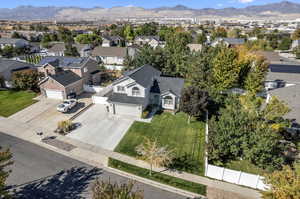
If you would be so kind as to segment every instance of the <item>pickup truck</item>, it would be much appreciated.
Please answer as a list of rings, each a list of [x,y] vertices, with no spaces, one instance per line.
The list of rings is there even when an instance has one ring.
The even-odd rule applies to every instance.
[[[72,109],[72,108],[76,106],[77,102],[77,100],[75,99],[67,99],[69,100],[64,100],[62,103],[57,106],[57,110],[60,112],[65,113]]]

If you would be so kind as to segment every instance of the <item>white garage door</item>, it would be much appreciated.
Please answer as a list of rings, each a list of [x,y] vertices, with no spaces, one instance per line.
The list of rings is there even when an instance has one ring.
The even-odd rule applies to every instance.
[[[141,107],[137,106],[123,105],[115,104],[115,113],[119,115],[128,115],[137,117],[141,117],[141,112],[142,114]]]
[[[46,90],[46,94],[47,98],[56,99],[61,99],[62,101],[63,97],[63,92],[61,91],[50,90]]]

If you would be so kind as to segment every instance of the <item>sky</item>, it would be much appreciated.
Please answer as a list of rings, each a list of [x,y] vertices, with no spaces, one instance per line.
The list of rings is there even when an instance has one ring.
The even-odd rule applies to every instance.
[[[258,5],[270,3],[280,2],[282,0],[0,0],[0,8],[12,8],[23,5],[40,6],[73,6],[85,8],[98,7],[103,7],[108,8],[116,6],[138,6],[146,8],[154,8],[163,6],[167,6],[184,5],[191,8],[213,8],[236,7],[245,7],[251,5]],[[291,2],[300,3],[300,0],[290,0]]]

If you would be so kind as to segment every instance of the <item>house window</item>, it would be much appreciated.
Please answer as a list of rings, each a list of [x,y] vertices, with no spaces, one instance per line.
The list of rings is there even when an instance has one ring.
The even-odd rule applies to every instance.
[[[173,98],[170,96],[166,96],[164,99],[164,105],[173,105]]]
[[[120,92],[125,92],[125,87],[121,86],[117,86],[117,91]]]
[[[86,66],[84,69],[84,73],[88,72],[88,68]]]
[[[132,90],[132,96],[139,96],[140,94],[140,89],[137,87],[133,87]]]

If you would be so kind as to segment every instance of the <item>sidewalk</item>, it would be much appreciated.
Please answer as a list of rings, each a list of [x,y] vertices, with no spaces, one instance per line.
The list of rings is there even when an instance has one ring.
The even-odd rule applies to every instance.
[[[2,132],[25,140],[55,151],[62,154],[85,162],[97,167],[102,166],[107,167],[108,158],[110,157],[130,164],[149,169],[149,165],[143,161],[121,154],[98,147],[81,142],[77,140],[72,139],[68,137],[55,134],[39,127],[34,127],[28,124],[23,123],[13,120],[14,119],[2,118],[0,116],[0,132]],[[197,183],[201,184],[206,185],[213,188],[232,193],[237,194],[246,198],[254,198],[252,199],[260,198],[260,193],[255,190],[224,182],[220,181],[214,180],[204,177],[183,172],[179,173],[170,171],[163,168],[156,168],[153,170],[172,176]],[[35,134],[43,129],[43,138],[49,136],[55,136],[57,140],[70,144],[76,147],[70,151],[66,151],[55,147],[51,145],[41,142],[41,137]],[[168,190],[172,192],[176,191],[179,192],[180,190],[168,186],[164,186],[159,183],[155,183],[160,187],[164,187]],[[193,194],[188,192],[182,191],[181,195],[185,195],[189,197],[193,196],[194,197],[199,195]],[[141,178],[137,180],[145,183],[149,183],[149,180]],[[132,178],[136,179],[138,177],[128,174]],[[125,173],[120,171],[116,173],[120,175]],[[109,168],[109,170],[117,172],[115,171],[117,170]]]

